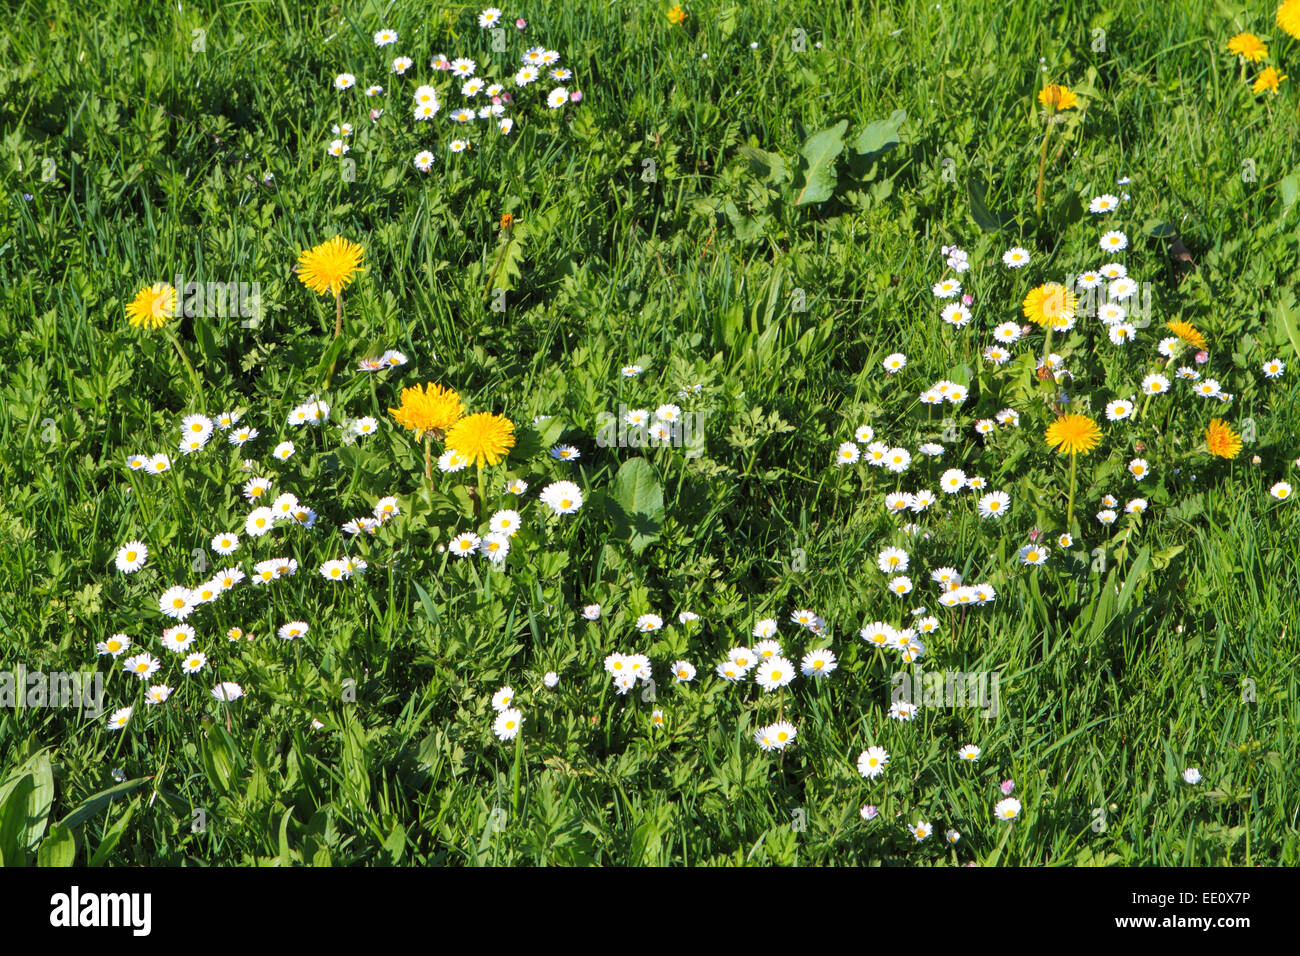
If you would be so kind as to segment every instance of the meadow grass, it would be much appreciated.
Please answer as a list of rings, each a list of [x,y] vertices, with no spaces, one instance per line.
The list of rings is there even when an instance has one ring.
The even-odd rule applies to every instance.
[[[1275,26],[1271,3],[691,3],[680,26],[656,3],[552,4],[505,10],[505,52],[474,24],[479,6],[247,3],[24,3],[0,25],[1,224],[0,669],[103,672],[107,710],[136,706],[123,731],[73,709],[0,709],[0,806],[41,821],[0,833],[4,863],[439,864],[1296,865],[1298,526],[1293,502],[1274,502],[1267,489],[1296,475],[1297,88],[1257,97],[1226,39],[1246,29],[1267,39],[1271,62],[1300,71],[1300,45]],[[1106,440],[1079,463],[1076,545],[1061,550],[1069,469],[1041,440],[1056,390],[1033,375],[1042,335],[1026,336],[1003,369],[980,358],[995,324],[1016,320],[1027,289],[1112,259],[1153,288],[1153,323],[1132,347],[1150,359],[1166,319],[1190,320],[1210,341],[1207,367],[1234,399],[1214,408],[1178,389],[1137,422],[1107,423],[1100,409],[1135,386],[1133,352],[1112,347],[1093,317],[1057,341],[1071,371],[1069,408],[1099,416]],[[533,42],[559,51],[583,100],[558,110],[521,102],[509,137],[476,120],[469,152],[450,154],[447,112],[464,99],[427,65],[435,53],[476,58],[482,75],[505,80]],[[403,388],[427,381],[455,388],[470,410],[504,413],[519,428],[520,448],[478,487],[473,468],[425,482],[423,447],[391,420]],[[904,622],[917,604],[943,619],[917,665],[999,676],[999,709],[922,707],[912,722],[887,717],[897,660],[857,637],[868,621]],[[220,567],[283,554],[300,562],[297,575],[256,588],[247,583],[191,617],[210,667],[187,677],[159,646],[158,593]],[[183,318],[172,326],[203,387],[200,392],[167,338],[129,327],[123,310],[141,287],[176,277],[260,284],[261,315]],[[777,618],[787,657],[828,646],[840,668],[773,693],[719,679],[713,667],[764,618]],[[883,506],[886,492],[930,487],[950,465],[981,476],[1013,502],[1001,522],[980,520],[969,495],[936,503],[909,536]],[[601,447],[601,414],[667,403],[704,416],[697,448]],[[365,270],[344,293],[344,335],[334,343],[334,301],[309,293],[291,271],[300,253],[338,233],[365,247]],[[263,474],[319,513],[316,525],[245,537],[243,481]],[[844,141],[893,116],[897,144],[821,165],[827,199],[808,203],[813,135],[847,119]],[[444,550],[498,507],[520,507],[525,521],[503,571]],[[262,435],[240,451],[222,439],[192,457],[175,454],[180,418],[238,407]],[[174,696],[157,708],[95,643],[118,631],[161,658]],[[1051,132],[1043,215],[1033,209],[1044,124],[1035,94],[1048,81],[1079,88],[1088,108]],[[938,321],[945,244],[968,251],[974,320],[960,331]],[[915,454],[906,476],[833,460],[860,424]],[[998,590],[991,605],[945,612],[926,570],[947,565]],[[657,682],[618,695],[601,663],[612,651],[649,655]],[[1230,463],[1195,447],[1212,412],[1249,438]],[[890,544],[911,551],[916,592],[893,597],[875,559]],[[557,479],[577,482],[587,499],[576,515],[547,516],[535,493]],[[508,683],[526,722],[512,741],[494,737],[491,695]],[[367,541],[339,528],[391,494],[403,512]],[[1149,499],[1147,513],[1100,530],[1093,516],[1104,494]],[[941,377],[970,387],[963,408],[927,409],[915,396]],[[410,90],[434,79],[444,103],[435,123],[412,122]],[[290,429],[285,416],[314,394],[331,403],[330,425]],[[752,734],[778,717],[799,727],[793,746],[763,753]],[[365,557],[366,574],[333,585],[316,568],[346,553]],[[163,450],[176,460],[167,476],[130,473],[126,456]],[[1015,557],[1034,528],[1048,533],[1049,563],[1026,568]],[[136,538],[151,552],[142,572],[120,574],[113,555]],[[856,756],[876,744],[892,755],[884,775],[864,780]],[[985,441],[971,426],[1007,406],[1022,418]],[[410,362],[379,373],[357,372],[358,360],[397,348]],[[1012,824],[992,817],[1007,778],[1024,808]],[[378,434],[349,443],[336,423],[374,416]],[[339,122],[352,123],[347,165],[325,151]],[[1138,484],[1123,471],[1140,440],[1154,473]],[[238,680],[248,696],[226,705],[208,695],[215,680]],[[1107,217],[1084,212],[1093,195],[1131,195]],[[1179,282],[1169,252],[1176,234],[1196,268]],[[273,631],[290,619],[310,623],[308,638],[280,642]],[[527,509],[499,491],[508,475],[528,481]],[[820,637],[788,621],[806,607],[826,620]],[[208,548],[227,529],[244,540],[228,560]],[[698,679],[678,684],[667,670],[679,657],[695,662]],[[1127,232],[1122,256],[1097,250],[1106,229]],[[1010,246],[1031,251],[1026,270],[1002,267]],[[546,456],[558,441],[580,449],[574,464]],[[1289,368],[1265,381],[1259,363],[1278,355]],[[934,463],[914,453],[926,440],[946,446]],[[647,612],[666,622],[650,635],[633,626]],[[908,365],[891,377],[880,362],[897,351]],[[289,462],[269,455],[286,438],[298,447]],[[411,165],[424,147],[436,154],[428,174]],[[377,48],[371,34],[388,26],[400,41]],[[937,832],[920,842],[905,827],[920,820]],[[964,743],[982,748],[976,764],[955,758]]]

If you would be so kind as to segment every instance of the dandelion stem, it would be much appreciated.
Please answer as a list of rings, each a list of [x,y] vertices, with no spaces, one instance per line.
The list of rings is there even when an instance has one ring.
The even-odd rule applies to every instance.
[[[177,354],[183,365],[187,370],[195,387],[199,403],[201,409],[206,412],[206,408],[202,386],[196,371],[186,355],[175,333],[169,328],[164,328],[164,332],[172,343]]]
[[[426,479],[431,492],[432,490],[432,471],[431,442],[432,438],[431,434],[426,433],[424,437],[425,455],[425,469]]]
[[[1036,201],[1035,210],[1035,216],[1041,218],[1044,198],[1044,184],[1045,170],[1048,152],[1048,145],[1051,127],[1051,118],[1050,115],[1044,131],[1035,196]]]
[[[1076,483],[1076,454],[1072,452],[1070,457],[1069,489],[1067,511],[1067,521],[1066,526],[1069,531],[1073,526],[1073,512]]]
[[[333,340],[337,340],[342,333],[343,308],[341,289],[335,293],[336,303],[336,325]],[[336,350],[324,382],[324,388],[328,388],[337,365],[338,353]]]

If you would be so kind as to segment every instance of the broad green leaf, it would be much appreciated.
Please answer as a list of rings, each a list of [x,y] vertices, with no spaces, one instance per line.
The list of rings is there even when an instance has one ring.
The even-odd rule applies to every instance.
[[[1300,195],[1300,175],[1293,173],[1280,180],[1279,187],[1280,194],[1282,201],[1282,214],[1285,215]]]
[[[1300,325],[1293,302],[1289,300],[1279,302],[1276,312],[1277,321],[1281,326],[1297,355],[1300,359]]]
[[[643,458],[631,458],[621,466],[612,484],[608,501],[608,510],[618,535],[627,539],[634,552],[639,554],[657,537],[662,526],[664,513],[662,489],[649,463]]]
[[[75,859],[76,845],[75,835],[71,828],[61,823],[55,823],[50,828],[49,832],[40,845],[37,855],[37,862],[39,867],[68,867],[73,865]]]
[[[208,734],[206,739],[200,745],[200,755],[210,782],[219,793],[226,794],[230,792],[237,764],[233,743],[221,727],[215,727]]]
[[[807,165],[803,175],[803,184],[794,204],[801,205],[823,202],[831,197],[837,183],[836,162],[844,148],[844,134],[848,126],[848,120],[842,120],[834,126],[814,133],[806,141],[800,151]]]
[[[34,801],[36,786],[32,774],[26,773],[11,782],[0,806],[0,852],[7,867],[24,866],[26,862],[26,853],[22,843],[22,838],[27,830],[31,805]]]
[[[58,825],[75,828],[107,807],[113,800],[126,795],[150,781],[151,777],[142,777],[130,780],[99,792],[89,797],[63,818]]]
[[[439,616],[435,605],[430,596],[423,586],[418,582],[413,582],[422,607],[430,624],[435,625],[439,624]]]
[[[752,171],[768,183],[777,185],[789,179],[790,173],[783,157],[776,153],[763,150],[752,146],[746,145],[739,147],[738,152],[748,163]]]
[[[902,124],[906,119],[906,111],[896,110],[888,119],[874,121],[866,125],[852,144],[858,154],[874,156],[882,154],[900,143],[899,133]]]
[[[1008,212],[991,213],[986,204],[987,187],[983,180],[975,174],[971,174],[967,181],[969,199],[972,217],[981,230],[985,232],[997,232],[1013,221],[1014,217]]]
[[[99,844],[91,855],[88,865],[92,867],[102,867],[120,841],[130,823],[134,813],[139,804],[139,796],[130,802],[119,816],[108,828]]]

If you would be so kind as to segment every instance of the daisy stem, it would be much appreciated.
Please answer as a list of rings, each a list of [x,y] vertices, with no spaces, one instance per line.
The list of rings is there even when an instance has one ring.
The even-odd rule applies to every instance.
[[[185,353],[175,333],[169,328],[164,327],[164,332],[173,345],[177,355],[188,372],[195,387],[200,409],[206,412],[206,408],[202,386],[195,370]]]
[[[512,773],[512,818],[517,818],[519,813],[519,804],[523,757],[523,733],[522,726],[515,736],[515,745],[514,763]]]
[[[1035,212],[1036,217],[1041,217],[1044,197],[1044,184],[1045,170],[1048,152],[1048,145],[1051,126],[1050,122],[1045,127],[1044,131],[1035,196],[1036,201]]]
[[[128,478],[141,511],[145,524],[146,531],[152,525],[146,498],[142,493],[137,474],[134,470],[128,470]]]

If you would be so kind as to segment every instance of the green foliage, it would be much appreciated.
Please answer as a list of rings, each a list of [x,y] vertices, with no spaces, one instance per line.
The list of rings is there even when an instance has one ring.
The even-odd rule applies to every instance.
[[[0,29],[0,338],[7,350],[0,386],[0,669],[99,672],[107,710],[0,706],[0,849],[4,865],[1150,865],[1288,865],[1300,862],[1294,807],[1300,570],[1295,504],[1268,497],[1274,481],[1296,479],[1300,357],[1295,86],[1257,98],[1223,43],[1241,28],[1269,34],[1274,63],[1296,73],[1267,13],[1120,1],[1087,17],[1045,6],[703,3],[677,28],[654,5],[535,5],[502,53],[466,10],[393,3],[382,15],[308,4],[51,4]],[[1092,316],[1052,342],[1073,378],[1040,377],[1037,331],[999,368],[982,359],[993,327],[1015,320],[1027,288],[1106,262],[1096,243],[1104,228],[1125,230],[1129,275],[1153,285],[1152,321],[1129,350],[1113,348]],[[508,137],[482,119],[466,125],[474,148],[452,155],[447,112],[464,98],[426,64],[432,52],[469,56],[509,87],[523,44],[558,49],[582,103],[520,106]],[[423,446],[391,422],[403,388],[431,381],[458,389],[470,410],[501,412],[516,424],[517,446],[501,466],[425,475]],[[887,718],[896,660],[865,645],[857,629],[923,605],[940,619],[919,668],[1000,674],[1000,709],[925,707],[907,723]],[[127,327],[123,308],[142,286],[175,277],[260,283],[255,314],[184,318],[171,326],[204,386],[199,395],[171,341]],[[191,617],[209,667],[191,676],[158,644],[164,587],[292,555],[297,574],[227,594]],[[1193,397],[1182,383],[1125,422],[1104,421],[1105,403],[1138,392],[1169,318],[1195,322],[1230,404]],[[769,617],[789,657],[831,647],[839,668],[772,694],[722,680],[713,668]],[[344,332],[334,339],[334,300],[311,295],[290,271],[299,252],[338,232],[364,244],[367,270],[344,294]],[[1041,444],[1053,403],[1103,419],[1104,445],[1079,461],[1075,540],[1060,546],[1069,465]],[[254,475],[318,512],[313,528],[279,526],[227,558],[211,552],[212,534],[242,528]],[[1002,523],[980,519],[968,493],[898,519],[884,496],[936,485],[945,468],[959,466],[1012,496]],[[594,440],[602,416],[678,404],[691,439],[625,450]],[[915,456],[906,474],[832,464],[836,448],[864,424],[892,448],[943,443],[942,458]],[[177,424],[187,414],[238,408],[262,434],[241,450],[217,433],[202,453],[176,454]],[[95,643],[120,631],[163,660],[173,696],[160,706]],[[1034,93],[1047,80],[1071,84],[1086,103],[1052,128],[1044,216],[1033,215],[1043,118]],[[969,251],[970,325],[944,326],[932,290],[949,244]],[[523,516],[502,566],[445,549],[507,508]],[[946,610],[928,573],[945,565],[998,591],[988,606]],[[1232,463],[1207,458],[1199,436],[1215,413],[1255,435]],[[611,651],[647,654],[656,680],[617,694],[602,664]],[[914,594],[890,595],[875,560],[891,544],[911,553]],[[508,683],[525,718],[519,739],[496,739],[491,695]],[[578,483],[587,503],[574,515],[549,515],[536,495],[561,479]],[[446,102],[433,124],[410,119],[412,88],[433,78]],[[1149,499],[1145,513],[1103,527],[1094,517],[1104,495]],[[334,410],[325,427],[291,429],[288,413],[314,393]],[[798,725],[794,746],[763,753],[753,732],[781,718]],[[391,494],[400,512],[369,535],[340,530]],[[941,377],[970,389],[959,408],[915,401]],[[144,570],[119,574],[114,552],[132,538],[150,547]],[[129,472],[126,456],[164,451],[175,460],[164,476]],[[883,777],[863,779],[855,755],[875,743],[892,754]],[[1014,825],[990,817],[1007,777],[1025,808]],[[318,568],[344,555],[367,561],[365,574],[330,583]],[[1036,529],[1052,551],[1043,567],[1021,566],[1016,554]],[[352,123],[347,166],[325,152],[339,122]],[[1105,218],[1085,212],[1092,195],[1131,194]],[[410,361],[372,374],[356,367],[391,348]],[[239,681],[247,696],[224,704],[209,694],[216,680]],[[974,425],[1010,408],[1020,421],[980,435]],[[801,608],[826,619],[818,635],[787,622]],[[1170,263],[1177,238],[1193,260],[1181,280]],[[1011,245],[1032,253],[1023,271],[1000,264]],[[362,439],[337,426],[367,416],[379,424]],[[311,624],[304,640],[274,636],[291,619]],[[341,95],[329,81],[346,68],[362,87]],[[699,668],[689,683],[668,674],[678,658]],[[937,831],[919,844],[904,827],[921,819]],[[1125,469],[1139,454],[1152,464],[1140,484]],[[1275,355],[1289,364],[1276,381],[1259,371]],[[130,705],[126,727],[109,730],[106,714]],[[426,147],[437,157],[427,175],[411,162]],[[399,32],[394,47],[373,45],[381,26]],[[880,370],[891,352],[908,356],[896,375]],[[978,763],[954,757],[967,742],[983,748]],[[417,61],[405,77],[390,72],[396,55]]]

